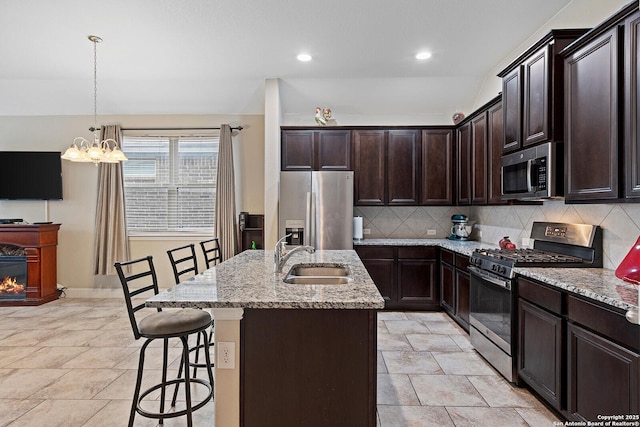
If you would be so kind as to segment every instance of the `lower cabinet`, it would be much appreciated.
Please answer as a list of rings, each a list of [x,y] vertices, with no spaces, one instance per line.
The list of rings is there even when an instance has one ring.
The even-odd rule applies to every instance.
[[[356,251],[384,299],[386,309],[437,310],[439,306],[439,298],[437,285],[437,248],[424,246],[357,246]]]
[[[457,254],[451,251],[445,249],[441,249],[440,278],[440,306],[459,324],[468,332],[469,330],[469,313],[470,277],[467,268],[469,264],[468,256]]]
[[[518,281],[518,372],[520,379],[530,386],[540,397],[570,420],[586,423],[600,421],[599,415],[637,415],[640,411],[640,326],[627,322],[623,312],[579,298],[560,290],[520,277]]]
[[[562,349],[562,318],[537,306],[519,297],[518,305],[519,313],[519,338],[518,375],[552,406],[557,409],[561,410],[561,382],[563,375],[561,363]]]

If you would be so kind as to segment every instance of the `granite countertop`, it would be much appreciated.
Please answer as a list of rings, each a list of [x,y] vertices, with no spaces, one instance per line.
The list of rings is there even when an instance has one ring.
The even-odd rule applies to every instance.
[[[248,250],[206,271],[147,300],[146,305],[153,307],[241,308],[269,308],[288,309],[292,308],[313,309],[384,309],[384,301],[355,251],[351,250],[330,251],[322,250],[309,254],[303,251],[293,254],[283,268],[283,273],[278,274],[274,273],[274,250]],[[291,266],[297,263],[336,263],[347,264],[351,269],[353,282],[348,284],[334,285],[314,285],[286,284],[282,280]]]
[[[639,287],[623,281],[617,278],[613,270],[598,268],[548,268],[516,267],[515,272],[520,275],[531,278],[581,296],[601,302],[625,310],[638,309]],[[382,246],[386,245],[393,246],[438,246],[468,256],[477,248],[494,248],[498,246],[487,243],[475,241],[454,241],[446,239],[364,239],[359,241],[354,241],[354,246]]]

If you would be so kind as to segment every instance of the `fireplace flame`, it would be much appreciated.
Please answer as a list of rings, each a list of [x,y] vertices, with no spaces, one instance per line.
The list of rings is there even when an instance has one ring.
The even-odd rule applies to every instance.
[[[0,294],[20,294],[24,292],[25,288],[24,284],[18,284],[15,278],[5,277],[3,281],[0,284]]]

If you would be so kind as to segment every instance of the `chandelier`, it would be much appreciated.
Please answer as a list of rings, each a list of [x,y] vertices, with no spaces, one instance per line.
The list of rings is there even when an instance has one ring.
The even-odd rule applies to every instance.
[[[128,160],[124,153],[120,150],[116,141],[110,138],[100,141],[98,134],[100,128],[97,124],[97,44],[103,41],[99,36],[89,35],[88,39],[93,43],[94,57],[94,125],[88,129],[93,133],[93,143],[82,137],[76,137],[71,145],[60,158],[76,162],[93,162],[96,166],[100,163],[117,163]]]

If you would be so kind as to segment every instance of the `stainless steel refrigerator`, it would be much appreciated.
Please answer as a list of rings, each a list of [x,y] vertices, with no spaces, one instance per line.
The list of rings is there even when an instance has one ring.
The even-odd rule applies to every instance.
[[[280,176],[279,225],[279,237],[292,234],[287,240],[288,245],[310,245],[319,250],[353,249],[353,171],[314,171],[312,172],[281,172]]]

